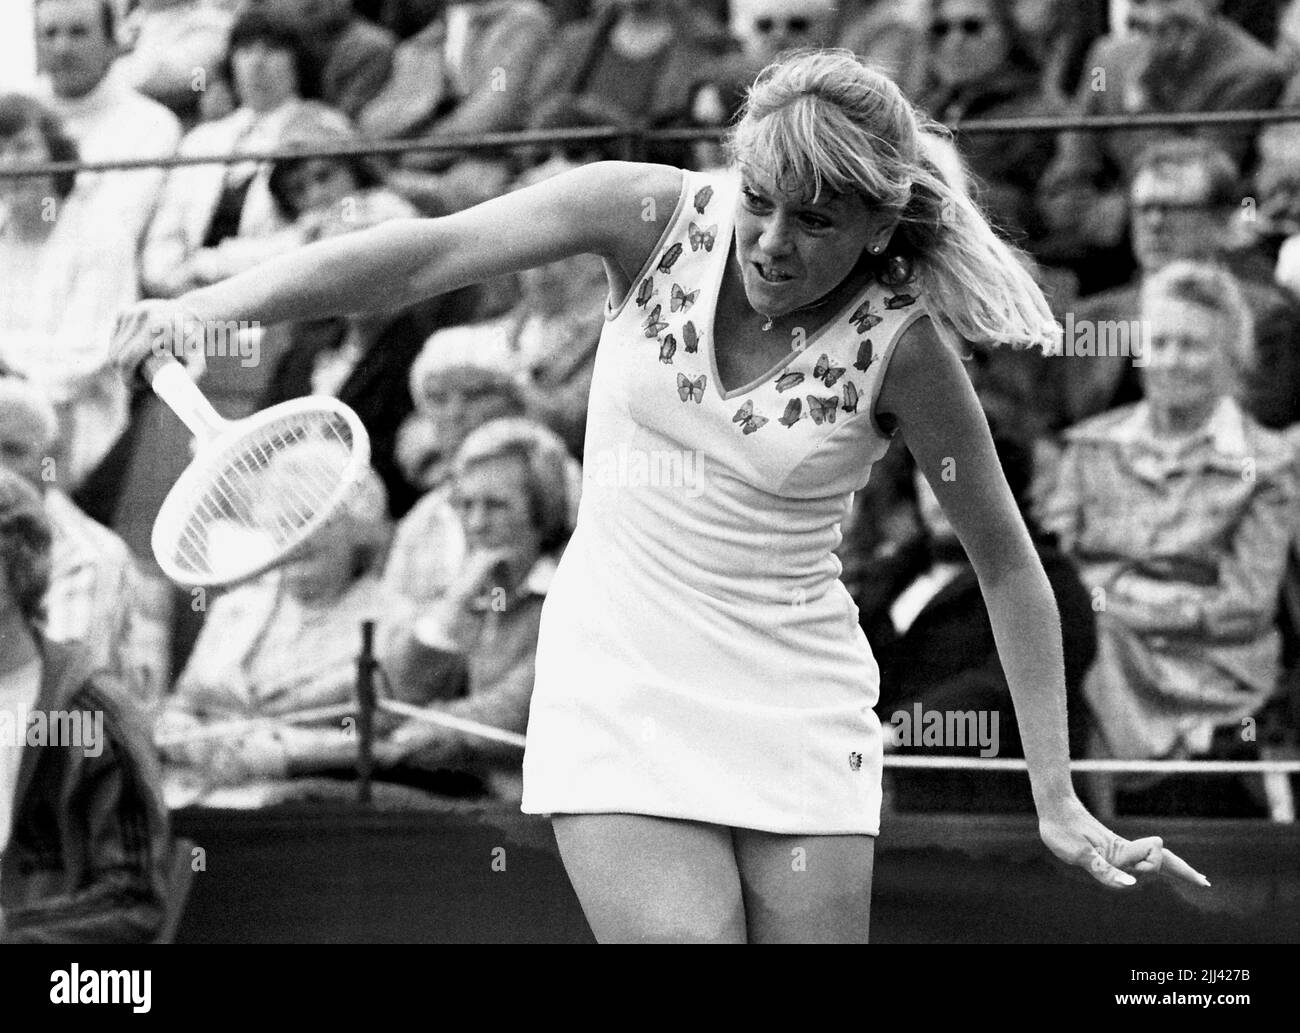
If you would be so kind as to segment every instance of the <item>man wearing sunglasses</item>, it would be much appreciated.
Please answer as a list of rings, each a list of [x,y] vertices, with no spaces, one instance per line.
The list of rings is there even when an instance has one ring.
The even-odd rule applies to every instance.
[[[1088,57],[1076,104],[1080,114],[1101,116],[1248,110],[1273,108],[1287,79],[1280,60],[1242,29],[1215,13],[1216,0],[1129,0],[1126,35],[1101,38]],[[1085,266],[1118,256],[1128,219],[1126,195],[1141,150],[1169,131],[1064,132],[1058,140],[1058,154],[1043,181],[1039,202],[1049,227],[1059,235],[1058,248],[1067,264]],[[1214,140],[1241,167],[1249,166],[1254,146],[1254,129],[1222,126],[1203,129],[1202,134]]]

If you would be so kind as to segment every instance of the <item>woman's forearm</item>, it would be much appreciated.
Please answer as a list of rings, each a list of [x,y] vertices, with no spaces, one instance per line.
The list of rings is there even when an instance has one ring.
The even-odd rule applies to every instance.
[[[437,252],[438,219],[400,219],[330,240],[318,242],[268,260],[241,274],[187,293],[179,300],[196,318],[254,322],[267,324],[356,313],[392,311],[403,308],[429,293],[428,288],[416,289],[416,272],[426,272]],[[421,283],[437,281],[425,275]],[[447,291],[461,284],[448,284]]]
[[[1046,807],[1074,796],[1070,777],[1063,650],[1059,614],[1052,588],[1035,554],[1028,559],[980,581],[1003,669],[1012,695],[1035,803],[1041,815]]]

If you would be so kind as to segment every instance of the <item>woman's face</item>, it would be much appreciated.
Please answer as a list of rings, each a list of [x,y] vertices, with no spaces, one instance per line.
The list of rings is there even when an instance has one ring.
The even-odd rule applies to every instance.
[[[1002,68],[1009,55],[1010,42],[1001,24],[996,18],[990,0],[938,0],[933,4],[930,31],[934,70],[942,82],[957,85],[987,80]]]
[[[1229,391],[1225,338],[1229,330],[1222,318],[1200,305],[1172,298],[1153,298],[1142,310],[1148,335],[1146,365],[1141,369],[1144,392],[1150,405],[1167,411],[1208,408]]]
[[[43,135],[38,127],[30,124],[11,136],[0,138],[0,166],[7,167],[50,161],[50,153]],[[12,206],[23,204],[41,205],[44,198],[55,196],[53,179],[48,176],[34,176],[15,179],[11,178],[0,179],[0,195],[6,198]]]
[[[340,205],[343,200],[357,191],[357,184],[347,163],[327,158],[309,158],[298,162],[286,176],[288,191],[293,198],[300,212],[326,211]]]
[[[451,502],[461,522],[468,551],[508,550],[512,554],[509,563],[511,584],[517,584],[526,576],[540,554],[540,534],[532,518],[528,489],[527,469],[523,459],[513,454],[486,458],[468,465],[454,483]]]
[[[870,210],[859,195],[821,197],[808,201],[795,194],[783,193],[762,171],[744,167],[735,225],[735,254],[745,292],[752,309],[766,316],[777,316],[812,303],[838,286],[851,272],[869,246],[887,240],[880,235],[895,222],[890,215]]]
[[[272,111],[287,101],[298,96],[299,86],[292,52],[263,41],[255,40],[237,47],[232,56],[235,91],[242,105],[258,112]]]

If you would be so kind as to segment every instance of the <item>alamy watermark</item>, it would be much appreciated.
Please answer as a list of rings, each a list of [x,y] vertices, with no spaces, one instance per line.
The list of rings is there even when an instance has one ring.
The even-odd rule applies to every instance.
[[[885,730],[895,747],[980,748],[979,756],[983,758],[996,757],[999,752],[999,712],[984,710],[948,711],[927,710],[917,701],[910,711],[900,710],[894,712]]]
[[[260,365],[261,324],[257,321],[201,320],[179,316],[173,319],[152,324],[150,330],[150,345],[152,353],[157,357],[193,358],[201,354],[208,358],[238,358],[242,367],[247,368]]]
[[[1068,357],[1127,357],[1137,367],[1146,366],[1148,359],[1148,329],[1145,321],[1136,319],[1128,320],[1111,320],[1075,319],[1073,312],[1067,312],[1063,327],[1058,327],[1053,342],[1044,349],[1045,354]]]
[[[48,746],[82,749],[87,757],[93,758],[102,755],[105,740],[103,726],[104,716],[102,711],[64,711],[31,709],[20,714],[8,709],[0,709],[0,744],[10,748],[17,748],[24,745],[34,748]]]
[[[584,487],[604,488],[647,487],[681,492],[691,498],[698,497],[704,489],[703,455],[697,451],[674,449],[641,449],[620,445],[613,449],[604,449],[586,456],[584,462]]]

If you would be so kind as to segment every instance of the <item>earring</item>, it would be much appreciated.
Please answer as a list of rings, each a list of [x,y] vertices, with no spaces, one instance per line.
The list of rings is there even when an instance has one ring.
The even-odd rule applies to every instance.
[[[881,253],[882,249],[881,245],[873,245],[870,249],[871,253],[877,255]]]

